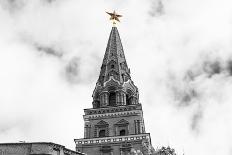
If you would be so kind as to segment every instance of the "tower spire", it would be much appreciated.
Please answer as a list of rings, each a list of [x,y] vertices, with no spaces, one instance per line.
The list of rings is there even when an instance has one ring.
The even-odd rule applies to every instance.
[[[123,105],[138,104],[138,90],[131,79],[130,73],[130,69],[128,67],[124,53],[124,52],[120,37],[117,27],[113,26],[109,37],[104,57],[101,68],[100,74],[95,88],[93,94],[93,107],[96,108],[104,107],[109,106],[118,106]]]
[[[130,71],[127,65],[126,59],[125,57],[123,48],[117,27],[112,27],[112,28],[108,41],[104,57],[102,64],[100,73],[98,81],[99,84],[103,85],[111,76],[120,83],[122,83],[130,79]]]

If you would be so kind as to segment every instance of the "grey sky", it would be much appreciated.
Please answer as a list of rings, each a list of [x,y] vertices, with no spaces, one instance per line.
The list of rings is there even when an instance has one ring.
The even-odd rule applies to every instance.
[[[0,117],[0,136],[1,142],[33,141],[52,141],[74,149],[73,139],[83,137],[83,122],[82,117],[84,108],[91,108],[92,94],[100,69],[111,27],[106,11],[117,10],[123,17],[118,27],[128,64],[131,70],[133,80],[140,90],[140,101],[143,105],[146,130],[151,133],[153,146],[170,145],[180,153],[184,152],[189,155],[217,155],[221,154],[228,155],[232,154],[232,96],[232,1],[228,0],[149,0],[145,1],[133,0],[101,0],[97,1],[81,0],[0,0],[0,104],[1,108]]]

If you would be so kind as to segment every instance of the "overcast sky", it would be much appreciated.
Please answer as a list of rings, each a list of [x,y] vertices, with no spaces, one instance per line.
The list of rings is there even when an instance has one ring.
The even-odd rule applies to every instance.
[[[137,0],[100,0],[96,1],[86,0],[0,0],[0,134],[0,142],[37,141],[50,141],[64,145],[69,148],[74,149],[75,145],[73,139],[83,137],[84,122],[82,117],[84,108],[92,108],[92,93],[99,74],[101,64],[112,25],[105,11],[111,11],[115,10],[122,15],[121,22],[118,26],[128,64],[131,70],[132,79],[139,89],[140,95],[140,101],[143,106],[146,131],[151,133],[152,143],[155,148],[169,145],[174,148],[180,153],[185,152],[186,155],[232,155],[232,17],[232,0],[149,0],[145,1]]]

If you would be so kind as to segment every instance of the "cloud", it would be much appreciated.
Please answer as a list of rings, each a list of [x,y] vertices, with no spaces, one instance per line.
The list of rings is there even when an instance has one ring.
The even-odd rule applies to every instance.
[[[232,61],[230,59],[227,64],[227,68],[230,75],[232,76]]]
[[[56,50],[54,47],[49,47],[41,45],[35,45],[37,44],[34,45],[36,49],[40,52],[47,53],[45,54],[52,55],[57,57],[61,57],[64,55],[61,53],[64,53],[59,50],[60,49]]]
[[[44,0],[45,2],[52,3],[58,0]]]
[[[65,74],[68,80],[72,83],[78,82],[76,81],[79,79],[77,79],[79,72],[79,59],[77,58],[73,58],[67,65],[65,69],[65,73],[67,74]]]
[[[180,153],[184,149],[185,154],[198,154],[202,155],[215,154],[231,154],[231,113],[232,67],[231,62],[232,40],[231,33],[232,5],[229,0],[179,0],[167,1],[163,0],[141,1],[137,0],[129,1],[88,1],[36,0],[31,1],[21,0],[16,1],[12,0],[0,1],[0,67],[1,71],[0,76],[0,102],[2,111],[0,115],[0,141],[16,141],[20,140],[33,141],[53,141],[74,148],[73,138],[83,137],[83,125],[75,122],[82,122],[83,108],[91,108],[91,95],[97,80],[111,26],[104,11],[117,10],[123,15],[122,22],[118,26],[133,81],[138,86],[140,93],[140,101],[143,105],[146,131],[151,133],[153,146],[172,145]]]
[[[200,129],[199,124],[200,124],[200,120],[201,120],[203,116],[202,117],[202,112],[203,111],[199,110],[193,115],[192,119],[191,128],[194,130],[198,131]]]
[[[149,12],[150,16],[154,17],[159,16],[164,14],[164,5],[162,0],[153,0],[151,6],[151,8]]]
[[[0,1],[1,7],[5,10],[6,10],[10,13],[14,14],[17,13],[23,9],[26,4],[26,1],[24,0],[7,0],[3,1]]]

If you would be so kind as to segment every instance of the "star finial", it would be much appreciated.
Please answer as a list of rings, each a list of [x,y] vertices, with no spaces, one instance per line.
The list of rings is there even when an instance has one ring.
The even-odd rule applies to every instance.
[[[110,19],[110,20],[114,21],[113,22],[114,27],[116,25],[116,21],[120,22],[119,18],[123,16],[118,14],[115,12],[115,11],[111,13],[110,12],[106,12],[107,14],[111,16]]]

